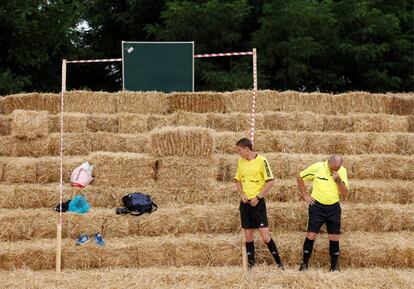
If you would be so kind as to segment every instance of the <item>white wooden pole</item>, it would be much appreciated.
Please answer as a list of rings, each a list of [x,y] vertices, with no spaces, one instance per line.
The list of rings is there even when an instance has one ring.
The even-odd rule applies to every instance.
[[[62,214],[63,192],[63,142],[64,136],[63,138],[64,128],[64,94],[66,90],[66,67],[67,63],[65,58],[62,61],[62,83],[60,99],[61,103],[60,124],[60,178],[59,201],[59,209],[60,207],[59,217],[57,225],[56,252],[56,272],[59,273],[61,272],[61,267],[62,235]]]

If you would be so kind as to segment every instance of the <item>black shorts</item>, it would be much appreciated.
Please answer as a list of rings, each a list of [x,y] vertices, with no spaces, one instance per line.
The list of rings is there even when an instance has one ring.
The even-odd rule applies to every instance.
[[[251,203],[240,203],[240,212],[242,228],[247,229],[265,228],[268,227],[268,223],[266,207],[265,201],[264,199],[260,199],[258,204],[254,207],[249,204]]]
[[[309,205],[308,211],[309,213],[308,226],[307,231],[310,232],[319,233],[320,229],[325,222],[326,224],[328,234],[340,234],[341,216],[341,208],[339,202],[332,205],[324,205],[316,201],[313,205]]]

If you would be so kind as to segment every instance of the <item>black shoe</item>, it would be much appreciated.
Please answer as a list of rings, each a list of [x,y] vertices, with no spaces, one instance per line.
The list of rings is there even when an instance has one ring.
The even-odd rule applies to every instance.
[[[332,267],[330,268],[330,272],[340,272],[340,269],[337,265],[336,267]]]
[[[300,266],[299,271],[307,271],[308,269],[308,264],[306,263],[302,263]]]

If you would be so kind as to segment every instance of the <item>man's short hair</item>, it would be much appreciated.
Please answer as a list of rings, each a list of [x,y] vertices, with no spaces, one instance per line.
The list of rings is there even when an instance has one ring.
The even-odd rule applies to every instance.
[[[251,150],[253,150],[253,145],[251,141],[247,138],[243,138],[239,140],[236,144],[236,146],[243,147],[241,148],[246,148],[246,147],[250,149]]]

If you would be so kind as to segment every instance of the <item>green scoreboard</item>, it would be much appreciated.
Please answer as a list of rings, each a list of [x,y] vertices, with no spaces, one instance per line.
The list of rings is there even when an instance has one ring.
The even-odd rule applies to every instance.
[[[122,64],[123,90],[130,91],[156,91],[169,92],[176,91],[180,92],[187,91],[194,92],[194,42],[134,42],[122,41]]]

